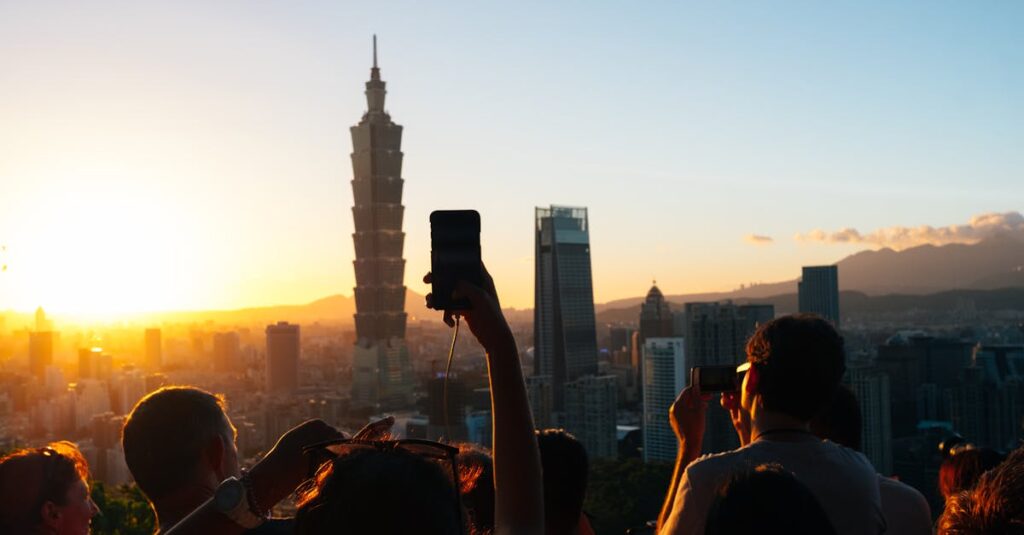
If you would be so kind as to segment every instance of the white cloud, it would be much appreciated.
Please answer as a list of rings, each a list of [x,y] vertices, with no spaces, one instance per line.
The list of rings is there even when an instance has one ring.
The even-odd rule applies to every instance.
[[[775,242],[773,238],[769,236],[753,234],[750,234],[744,237],[744,239],[747,243],[755,245],[769,245]]]
[[[844,228],[831,232],[818,229],[794,236],[796,240],[802,242],[847,243],[858,243],[897,249],[904,249],[924,244],[941,245],[956,243],[975,243],[999,233],[1010,233],[1024,235],[1024,215],[1017,211],[1002,213],[986,213],[972,217],[968,223],[938,227],[923,225],[915,227],[905,227],[899,226],[877,229],[864,235],[854,228]]]

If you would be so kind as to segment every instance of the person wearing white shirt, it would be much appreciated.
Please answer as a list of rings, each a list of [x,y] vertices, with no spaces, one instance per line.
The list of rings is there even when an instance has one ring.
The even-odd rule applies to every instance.
[[[817,437],[810,430],[810,420],[831,401],[845,370],[843,339],[831,324],[814,315],[793,315],[778,318],[761,326],[747,343],[747,362],[737,368],[742,375],[738,395],[723,396],[722,405],[728,409],[744,446],[736,450],[698,457],[704,431],[707,395],[701,393],[692,385],[684,390],[670,410],[670,421],[680,442],[676,470],[659,522],[659,535],[699,535],[704,533],[706,518],[716,488],[737,470],[766,463],[774,463],[791,473],[815,495],[839,535],[879,534],[886,531],[877,476],[870,462],[860,453]]]

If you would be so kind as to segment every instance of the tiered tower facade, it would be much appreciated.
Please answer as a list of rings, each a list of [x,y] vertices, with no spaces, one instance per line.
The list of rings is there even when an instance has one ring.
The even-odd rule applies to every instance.
[[[403,246],[404,242],[402,192],[404,181],[401,176],[403,154],[401,150],[402,127],[394,123],[384,108],[386,85],[381,79],[377,59],[376,37],[374,35],[372,77],[366,84],[367,109],[358,125],[351,126],[353,178],[352,182],[355,256],[356,346],[353,358],[353,380],[352,401],[354,406],[386,409],[399,408],[409,402],[412,391],[413,376],[405,340],[406,325]]]

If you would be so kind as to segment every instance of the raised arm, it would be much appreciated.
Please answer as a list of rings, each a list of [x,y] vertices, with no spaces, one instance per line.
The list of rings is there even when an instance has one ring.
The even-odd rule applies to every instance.
[[[671,426],[676,435],[678,442],[677,456],[674,471],[658,521],[658,529],[661,530],[670,514],[686,467],[701,454],[707,404],[706,397],[702,396],[694,386],[685,387],[670,408],[669,417]]]
[[[311,460],[303,450],[305,446],[341,437],[341,433],[333,427],[320,420],[310,420],[299,425],[285,433],[270,452],[253,467],[245,477],[249,480],[247,487],[249,506],[269,509],[291,493],[308,476]],[[244,533],[245,529],[220,512],[211,497],[190,514],[164,533],[168,535],[179,535],[201,533],[215,533],[219,535],[235,535]]]
[[[541,534],[544,530],[543,487],[540,456],[534,432],[534,426],[516,344],[509,327],[502,313],[492,278],[484,269],[484,287],[480,288],[461,281],[456,288],[457,297],[469,299],[472,309],[460,312],[474,335],[486,351],[489,371],[493,428],[493,461],[495,492],[495,535]],[[444,320],[447,324],[454,325],[451,314],[446,311]],[[428,273],[425,282],[431,281]]]

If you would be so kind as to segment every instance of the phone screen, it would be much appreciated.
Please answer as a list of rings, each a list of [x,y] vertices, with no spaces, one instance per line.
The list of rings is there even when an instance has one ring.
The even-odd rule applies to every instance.
[[[482,270],[480,240],[480,218],[478,212],[471,210],[455,210],[453,211],[435,211],[430,214],[431,236],[432,308],[439,310],[465,310],[470,308],[469,302],[464,299],[452,300],[451,295],[457,282],[461,280],[480,286],[482,282]]]
[[[702,366],[700,367],[695,367],[694,370],[700,392],[704,393],[717,392],[730,392],[738,390],[736,366]]]

